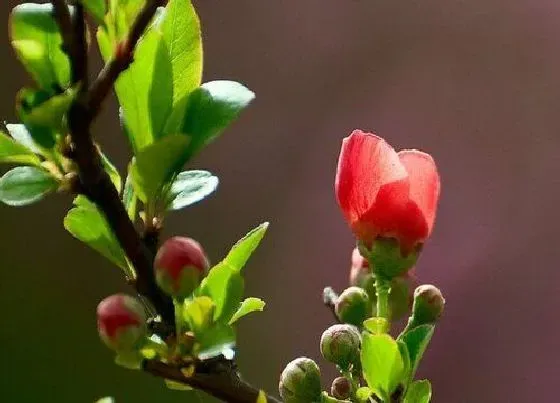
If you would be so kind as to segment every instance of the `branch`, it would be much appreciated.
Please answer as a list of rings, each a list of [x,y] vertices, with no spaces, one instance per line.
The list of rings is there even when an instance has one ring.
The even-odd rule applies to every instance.
[[[174,324],[174,312],[171,299],[161,293],[155,282],[152,265],[154,257],[145,246],[128,215],[116,189],[102,166],[99,153],[93,141],[90,128],[92,123],[117,76],[108,81],[102,81],[108,85],[107,91],[102,94],[94,92],[99,86],[99,79],[92,85],[91,89],[87,90],[87,45],[85,39],[85,25],[83,8],[77,6],[74,21],[70,18],[67,5],[61,0],[53,0],[54,14],[63,34],[64,48],[68,50],[74,78],[82,83],[81,92],[68,111],[68,124],[72,146],[71,157],[76,164],[83,192],[103,213],[109,225],[136,271],[135,287],[138,293],[144,296],[149,300],[166,323]],[[128,37],[136,40],[130,43],[131,50],[157,9],[154,5],[157,2],[152,0],[147,2],[134,25],[135,29]],[[90,102],[94,93],[95,103]],[[70,19],[70,29],[68,24]]]
[[[181,371],[189,366],[179,366],[165,363],[155,360],[146,360],[144,363],[144,370],[152,375],[188,385],[194,388],[199,389],[221,400],[233,403],[256,403],[260,390],[243,381],[239,376],[232,362],[222,358],[217,360],[199,361],[195,365],[195,370],[192,376],[187,376]],[[266,394],[267,403],[281,403],[280,400]]]
[[[117,45],[114,56],[104,67],[97,77],[90,90],[88,102],[91,109],[96,113],[104,99],[106,98],[120,74],[127,69],[133,60],[134,54],[134,50],[143,33],[152,19],[156,12],[158,7],[166,3],[159,0],[148,0],[143,8],[139,13],[136,19],[133,23],[126,38]]]

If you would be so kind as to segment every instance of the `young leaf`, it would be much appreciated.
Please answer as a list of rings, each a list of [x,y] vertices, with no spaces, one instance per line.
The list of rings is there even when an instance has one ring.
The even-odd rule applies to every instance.
[[[231,318],[238,308],[243,296],[244,286],[244,281],[241,275],[230,266],[223,261],[211,269],[208,275],[203,281],[199,288],[199,294],[208,296],[215,302],[214,320],[228,323]]]
[[[367,332],[362,332],[362,343],[361,360],[363,369],[363,373],[369,387],[380,397],[385,401],[388,401],[391,395],[403,379],[405,368],[397,342],[387,334],[372,335]]]
[[[262,240],[268,228],[268,222],[265,222],[249,232],[249,233],[235,244],[222,262],[233,268],[235,271],[240,272],[245,265],[249,258],[256,249]]]
[[[212,298],[216,305],[214,316],[215,320],[228,323],[238,308],[243,295],[244,285],[244,281],[240,274],[241,270],[262,239],[268,226],[268,223],[264,223],[251,231],[244,237],[234,245],[226,257],[217,265],[211,269],[208,275],[200,285],[198,295],[206,295]]]
[[[119,76],[115,86],[117,95],[127,127],[127,133],[132,146],[135,153],[152,143],[156,137],[152,128],[159,125],[160,114],[164,113],[171,107],[172,99],[171,69],[169,57],[164,48],[165,44],[157,24],[152,24],[137,45],[134,60],[130,67]],[[98,32],[98,41],[103,54],[109,59],[111,53],[110,49],[105,49],[110,45],[106,43],[109,39],[104,36],[101,28]]]
[[[84,6],[98,22],[103,22],[104,17],[107,11],[106,8],[106,0],[79,0]]]
[[[101,162],[104,169],[106,171],[115,187],[120,194],[122,186],[122,181],[118,170],[107,157],[105,154],[101,153]]]
[[[361,387],[357,389],[356,394],[356,398],[359,403],[366,403],[370,402],[370,397],[372,397],[373,393],[373,392],[370,388],[366,387]]]
[[[2,132],[0,132],[0,162],[9,163],[14,163],[34,165],[39,165],[41,161],[31,150],[15,141]]]
[[[124,253],[109,227],[104,218],[95,205],[83,196],[79,196],[74,202],[76,206],[69,211],[64,220],[64,227],[76,238],[85,243],[125,271],[129,276],[133,275],[129,267]]]
[[[96,401],[96,403],[115,403],[115,402],[114,398],[110,397],[105,397]]]
[[[186,112],[181,131],[186,134],[192,136],[192,141],[189,147],[189,155],[193,155],[197,152],[204,146],[217,137],[240,113],[255,97],[254,93],[239,83],[232,81],[219,80],[205,83],[197,89],[190,95]]]
[[[28,129],[22,124],[6,124],[6,127],[10,135],[15,141],[24,146],[33,153],[38,154],[42,153],[40,146],[34,141],[32,136]]]
[[[166,8],[166,12],[161,27],[164,41],[168,50],[172,66],[173,105],[176,105],[193,91],[200,86],[202,75],[202,65],[203,61],[201,31],[199,19],[193,6],[190,0],[170,0]]]
[[[412,379],[418,367],[420,361],[430,341],[434,331],[434,326],[426,324],[416,327],[400,336],[398,340],[402,340],[406,344],[410,358],[410,367],[411,365],[410,379]]]
[[[134,222],[136,218],[137,208],[137,201],[138,199],[134,191],[132,180],[130,174],[128,174],[126,179],[122,199],[123,197],[123,202],[127,211],[129,218]]]
[[[262,299],[251,297],[246,299],[245,299],[229,321],[228,324],[231,325],[233,324],[242,317],[247,315],[253,312],[260,311],[264,310],[265,303]]]
[[[168,196],[168,209],[173,210],[178,210],[198,202],[202,200],[215,191],[219,182],[218,178],[209,172],[200,170],[194,170],[181,172],[175,179],[172,184]]]
[[[12,206],[22,206],[34,203],[40,200],[47,194],[57,188],[58,184],[57,180],[45,170],[36,167],[24,166],[20,166],[8,171],[0,180],[0,201]]]
[[[10,29],[12,44],[18,57],[39,86],[49,91],[59,87],[64,88],[70,83],[70,64],[67,56],[62,49],[62,40],[57,23],[54,19],[52,4],[46,4],[24,3],[14,8],[10,17]]]
[[[207,296],[201,296],[185,301],[183,312],[184,320],[188,322],[191,329],[196,335],[205,331],[213,324],[213,316],[215,305],[212,299]]]
[[[428,380],[414,381],[409,387],[404,399],[404,403],[430,403],[432,393],[431,389],[431,385]]]
[[[131,164],[129,171],[131,176],[135,191],[141,201],[146,203],[157,199],[162,189],[172,178],[177,171],[181,168],[184,163],[185,150],[189,142],[189,138],[183,135],[173,135],[164,138],[141,150]]]
[[[53,130],[59,130],[63,129],[63,119],[71,104],[76,94],[75,89],[71,88],[60,94],[55,95],[49,98],[44,100],[45,94],[24,88],[18,95],[18,112],[26,126],[55,129]],[[31,130],[31,134],[36,142],[45,147],[50,148],[35,138],[33,130]]]

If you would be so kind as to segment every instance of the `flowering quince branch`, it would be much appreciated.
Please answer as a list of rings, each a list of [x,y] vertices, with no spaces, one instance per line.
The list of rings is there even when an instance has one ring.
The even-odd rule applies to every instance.
[[[160,232],[167,215],[205,199],[217,189],[218,178],[206,170],[181,170],[228,126],[252,100],[255,94],[238,82],[221,80],[202,83],[202,45],[200,23],[190,0],[132,2],[121,0],[81,0],[72,5],[60,0],[45,4],[25,3],[14,8],[9,21],[13,49],[37,86],[20,90],[16,102],[20,124],[6,124],[0,135],[0,162],[16,165],[0,178],[0,201],[18,207],[37,202],[54,190],[72,193],[76,197],[63,225],[76,238],[91,247],[121,269],[140,297],[116,294],[103,299],[97,307],[97,328],[102,342],[115,353],[115,363],[129,369],[140,369],[163,379],[168,388],[182,390],[198,389],[225,401],[237,403],[262,403],[279,401],[241,379],[235,363],[236,324],[241,318],[264,309],[265,301],[255,297],[244,298],[243,268],[266,234],[268,223],[263,223],[245,235],[218,264],[211,265],[202,245],[190,237],[174,236],[159,244]],[[433,285],[421,285],[410,295],[416,261],[433,227],[441,184],[434,161],[429,155],[416,150],[395,151],[383,138],[357,130],[343,141],[335,182],[336,199],[357,241],[351,258],[350,286],[339,294],[327,286],[322,297],[338,323],[325,330],[319,343],[322,356],[337,367],[341,375],[332,381],[330,393],[321,390],[320,369],[314,361],[303,356],[289,363],[280,376],[279,391],[285,403],[372,402],[427,403],[432,398],[429,381],[414,381],[414,375],[445,305],[441,292]],[[121,175],[94,140],[90,127],[113,88],[120,104],[121,127],[134,151],[123,186]],[[91,37],[86,15],[97,25],[96,40],[106,65],[90,85],[88,66]],[[408,322],[398,337],[391,336],[391,323],[411,310]]]

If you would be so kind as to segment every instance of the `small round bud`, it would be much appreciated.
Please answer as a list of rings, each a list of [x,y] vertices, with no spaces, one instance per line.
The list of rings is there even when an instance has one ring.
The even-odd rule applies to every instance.
[[[316,363],[311,359],[304,357],[300,357],[287,364],[280,377],[279,386],[279,393],[285,403],[303,403],[316,402],[320,400],[321,392],[320,370]]]
[[[417,287],[414,293],[414,299],[412,315],[409,321],[412,321],[416,327],[423,324],[428,324],[435,323],[442,313],[445,305],[445,300],[440,290],[436,287],[432,285],[422,285]]]
[[[140,347],[147,333],[146,316],[143,306],[137,299],[123,294],[117,294],[106,298],[97,306],[97,322],[99,335],[104,343],[110,348],[118,352],[125,351],[130,351]]]
[[[351,393],[352,387],[351,383],[347,378],[343,377],[338,377],[333,380],[331,387],[331,395],[337,399],[344,400],[349,398]]]
[[[321,352],[324,358],[328,361],[338,365],[342,369],[347,370],[352,366],[355,368],[359,366],[359,361],[361,340],[359,332],[354,326],[346,324],[338,324],[330,327],[322,334],[320,345]]]
[[[181,237],[174,237],[167,240],[159,249],[154,262],[155,275],[158,286],[166,293],[174,297],[183,298],[190,296],[202,280],[209,266],[208,260],[200,244],[191,238]]]
[[[372,310],[372,305],[366,291],[359,287],[349,287],[341,293],[336,302],[335,307],[335,313],[341,322],[351,324],[357,326],[361,326],[364,320],[371,316]]]

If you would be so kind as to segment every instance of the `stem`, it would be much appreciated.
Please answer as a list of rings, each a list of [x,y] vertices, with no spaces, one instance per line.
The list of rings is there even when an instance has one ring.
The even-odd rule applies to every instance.
[[[377,300],[377,316],[389,320],[389,302],[390,282],[377,274],[375,284]]]
[[[187,376],[182,372],[183,367],[169,364],[154,360],[146,360],[144,363],[144,370],[156,376],[182,383],[203,391],[221,400],[233,403],[255,403],[261,391],[242,380],[234,367],[233,363],[224,359],[216,359],[218,360],[200,361],[196,363],[195,373],[191,376]],[[272,396],[266,395],[267,402],[274,403],[280,403],[280,401]]]

